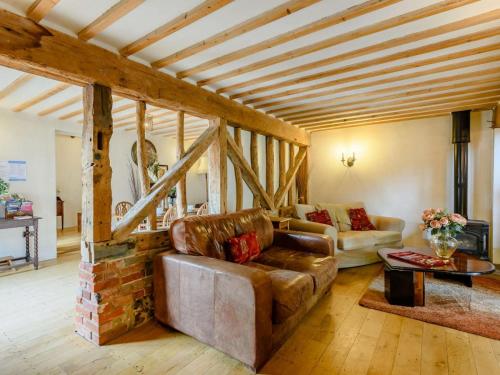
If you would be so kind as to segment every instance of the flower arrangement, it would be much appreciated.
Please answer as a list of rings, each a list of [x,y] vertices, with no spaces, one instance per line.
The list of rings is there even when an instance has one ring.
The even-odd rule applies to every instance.
[[[467,223],[467,220],[462,215],[455,213],[450,213],[447,211],[440,208],[434,209],[433,208],[424,210],[422,216],[423,224],[420,225],[421,231],[430,230],[432,235],[447,235],[454,236],[457,234],[462,232],[463,228]]]
[[[4,180],[1,177],[0,179],[0,195],[4,195],[8,193],[9,188],[9,184]]]

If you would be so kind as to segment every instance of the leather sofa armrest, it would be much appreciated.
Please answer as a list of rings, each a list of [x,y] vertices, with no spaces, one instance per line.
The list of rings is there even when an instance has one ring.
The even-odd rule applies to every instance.
[[[333,256],[335,247],[333,240],[330,236],[323,234],[295,231],[275,230],[273,244],[274,245],[300,251],[322,254],[326,256]]]
[[[154,271],[155,315],[158,320],[205,343],[209,344],[256,369],[265,362],[272,351],[272,292],[271,281],[267,273],[261,270],[230,262],[212,258],[180,254],[173,252],[166,252],[155,256]]]
[[[384,231],[392,231],[403,232],[405,225],[405,221],[401,219],[397,218],[381,216],[371,215],[369,217],[371,222],[373,223],[377,230]]]
[[[317,223],[305,220],[295,219],[291,219],[290,224],[290,229],[295,231],[299,231],[312,233],[323,234],[328,236],[332,239],[334,248],[334,252],[336,252],[337,248],[338,233],[336,228],[333,226],[325,224]]]

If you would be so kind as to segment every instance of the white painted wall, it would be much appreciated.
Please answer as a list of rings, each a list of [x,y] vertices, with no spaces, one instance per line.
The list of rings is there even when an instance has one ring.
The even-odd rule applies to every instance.
[[[56,255],[56,218],[55,214],[56,204],[55,128],[67,128],[66,124],[54,120],[48,121],[42,118],[20,113],[14,113],[4,110],[0,110],[0,160],[25,160],[27,164],[27,181],[10,183],[10,191],[21,194],[34,202],[34,214],[41,217],[39,232],[39,254],[40,260],[54,259]],[[24,255],[24,240],[21,229],[0,230],[0,257],[10,255],[17,257]]]
[[[312,133],[310,193],[311,202],[346,202],[358,200],[365,202],[368,213],[380,215],[399,217],[406,221],[406,228],[404,234],[405,243],[414,246],[425,245],[418,227],[422,210],[428,207],[440,207],[453,209],[453,147],[451,143],[451,116],[409,121],[403,123],[397,123],[341,129]],[[491,112],[473,113],[471,124],[469,213],[471,217],[492,221],[492,207],[491,193],[492,185],[492,132],[487,121],[491,119]],[[357,160],[353,168],[345,168],[340,161],[342,152],[349,154],[354,151]]]
[[[77,227],[77,212],[81,212],[82,200],[81,145],[81,137],[72,136],[61,134],[56,134],[55,141],[56,163],[56,189],[60,197],[64,202],[64,228]],[[57,217],[57,227],[61,229],[61,218]]]

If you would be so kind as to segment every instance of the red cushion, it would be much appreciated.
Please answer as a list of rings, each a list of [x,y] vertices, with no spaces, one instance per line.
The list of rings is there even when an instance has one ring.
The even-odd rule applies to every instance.
[[[233,262],[241,264],[249,261],[257,257],[260,253],[260,247],[255,230],[254,232],[246,233],[237,237],[233,237],[228,240],[230,253],[230,258]]]
[[[371,223],[364,208],[354,208],[349,210],[349,215],[351,222],[351,229],[354,231],[359,231],[376,230],[375,226]]]
[[[306,219],[310,221],[324,224],[333,225],[331,218],[327,210],[318,210],[320,211],[315,211],[308,213],[306,213]]]

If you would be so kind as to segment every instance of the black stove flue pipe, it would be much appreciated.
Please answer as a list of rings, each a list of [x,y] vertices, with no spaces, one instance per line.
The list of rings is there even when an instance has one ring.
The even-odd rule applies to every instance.
[[[470,143],[470,111],[452,112],[453,137],[452,142],[454,145],[454,211],[460,214],[466,218],[468,217],[467,213],[468,189],[468,143]]]

